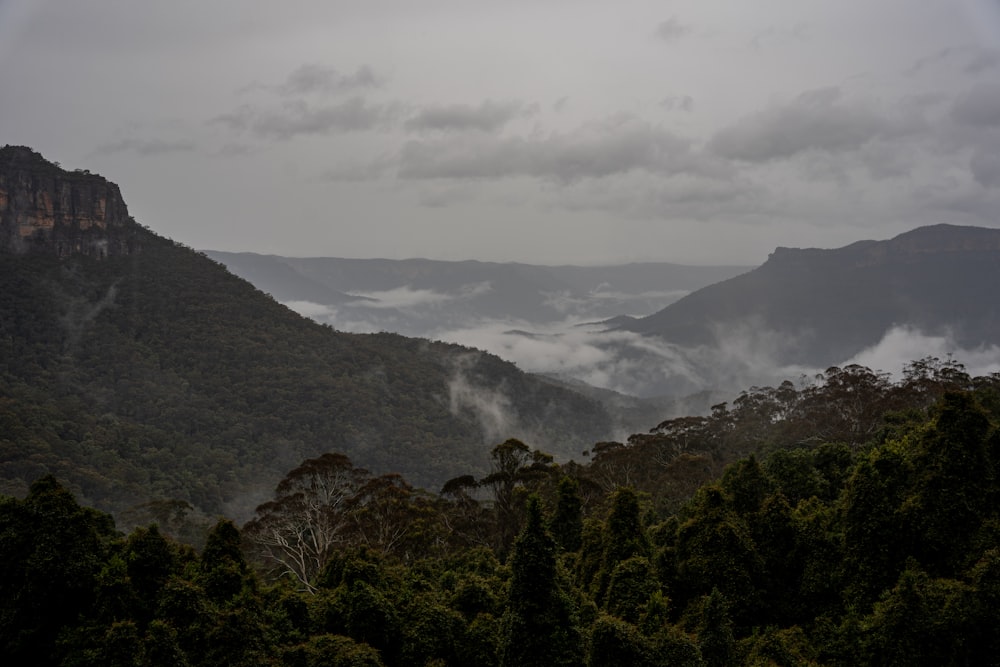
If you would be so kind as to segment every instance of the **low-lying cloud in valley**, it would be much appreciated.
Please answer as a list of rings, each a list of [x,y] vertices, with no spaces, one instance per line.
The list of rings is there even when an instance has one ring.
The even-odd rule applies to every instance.
[[[798,335],[769,330],[752,321],[715,330],[713,339],[700,345],[684,347],[654,337],[626,331],[609,331],[607,326],[577,317],[543,323],[512,319],[481,319],[449,324],[446,307],[439,310],[446,324],[435,328],[418,324],[395,309],[447,303],[450,299],[443,294],[402,288],[381,293],[386,302],[358,302],[339,308],[301,302],[287,303],[295,311],[341,330],[363,333],[391,331],[454,343],[489,352],[514,363],[523,370],[571,380],[633,396],[646,397],[669,395],[679,397],[710,389],[734,395],[752,386],[776,385],[787,379],[799,384],[809,383],[826,368],[781,363],[781,350],[796,346]],[[965,365],[973,376],[1000,372],[1000,348],[961,349],[950,335],[928,335],[904,325],[888,330],[880,341],[858,354],[832,365],[858,364],[899,377],[907,363],[927,357],[951,358]],[[475,408],[483,416],[484,428],[491,424],[495,428],[506,419],[503,400],[486,400],[481,391],[471,392],[458,383],[451,399]]]

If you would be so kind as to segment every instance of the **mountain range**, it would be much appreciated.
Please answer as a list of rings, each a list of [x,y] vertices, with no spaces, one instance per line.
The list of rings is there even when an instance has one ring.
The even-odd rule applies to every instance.
[[[336,450],[377,474],[402,473],[411,483],[434,490],[452,476],[487,473],[490,448],[513,436],[565,459],[613,435],[613,421],[601,404],[564,387],[521,372],[512,364],[475,349],[388,334],[347,334],[316,323],[289,310],[204,255],[143,228],[130,215],[117,187],[96,174],[64,171],[26,147],[0,148],[0,466],[0,493],[23,495],[32,479],[53,472],[82,499],[103,509],[118,510],[157,499],[182,501],[203,512],[245,518],[287,472],[305,459]]]
[[[600,442],[642,431],[668,417],[700,412],[719,397],[706,389],[731,391],[782,379],[788,368],[821,368],[849,361],[900,326],[944,337],[955,347],[997,351],[1000,315],[992,287],[1000,280],[1000,230],[942,225],[920,228],[887,241],[864,241],[834,250],[780,248],[759,268],[634,265],[623,267],[555,267],[467,262],[305,259],[201,253],[155,234],[132,219],[116,185],[87,171],[67,172],[26,147],[0,148],[0,493],[22,495],[33,478],[54,472],[84,501],[113,511],[156,500],[181,501],[205,512],[245,518],[286,472],[305,459],[335,450],[376,473],[398,472],[421,487],[436,489],[453,476],[488,473],[491,446],[513,436],[566,460]],[[485,349],[384,333],[347,333],[323,322],[322,307],[337,317],[345,307],[387,314],[374,328],[390,331],[393,316],[463,326],[471,319],[495,319],[517,344],[508,348],[523,369],[525,357],[550,361],[558,380],[531,374]],[[653,393],[702,393],[686,404],[640,401],[580,384],[616,389],[622,377]],[[627,303],[626,314],[645,299],[673,301],[643,318],[625,314],[580,328],[582,317]],[[531,326],[558,316],[566,331],[534,331]],[[751,361],[754,340],[770,343],[765,363]],[[227,259],[260,282],[256,288],[219,262]],[[312,321],[278,302],[317,307]]]
[[[560,379],[582,390],[581,382],[647,399],[709,391],[734,393],[750,385],[777,383],[788,377],[809,376],[832,366],[862,361],[896,373],[909,358],[898,357],[970,353],[996,361],[993,346],[1000,345],[1000,313],[991,288],[1000,278],[1000,230],[942,224],[919,228],[885,241],[862,241],[837,249],[777,248],[761,267],[687,267],[663,263],[601,267],[551,267],[492,263],[296,258],[210,251],[206,253],[303,314],[336,327],[364,331],[388,330],[472,345],[515,361],[521,368]]]
[[[512,328],[529,328],[547,324],[601,320],[624,313],[641,314],[652,312],[699,288],[741,274],[752,267],[732,266],[689,266],[666,263],[643,263],[603,266],[550,266],[472,261],[357,259],[326,257],[300,258],[206,250],[205,254],[294,309],[341,329],[356,331],[389,330],[406,335],[426,337],[488,321],[504,321]]]

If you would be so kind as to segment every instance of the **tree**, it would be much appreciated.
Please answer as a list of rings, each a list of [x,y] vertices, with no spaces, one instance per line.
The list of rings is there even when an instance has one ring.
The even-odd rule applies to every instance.
[[[847,595],[855,602],[872,603],[880,592],[893,585],[903,568],[907,551],[905,537],[901,528],[905,524],[900,512],[910,473],[909,463],[897,448],[878,447],[856,465],[840,499],[844,545],[845,575],[847,579]]]
[[[679,598],[692,599],[718,588],[730,606],[733,618],[740,626],[754,623],[753,612],[757,609],[759,592],[756,587],[763,565],[746,523],[730,509],[724,492],[717,486],[702,487],[693,503],[692,516],[678,527],[676,548],[677,592]]]
[[[921,438],[914,455],[913,484],[900,512],[911,529],[911,551],[931,574],[938,576],[955,576],[966,568],[979,554],[968,554],[972,540],[987,514],[991,465],[986,448],[992,425],[969,393],[946,392],[939,405],[939,412],[931,428]]]
[[[648,642],[633,625],[613,616],[602,614],[594,624],[591,633],[591,639],[587,665],[594,667],[630,667],[634,665],[651,665],[651,650]]]
[[[348,510],[352,523],[352,532],[356,540],[384,555],[395,555],[407,558],[417,555],[427,557],[443,535],[436,524],[437,511],[428,495],[413,488],[400,475],[389,474],[371,479],[359,488],[348,504]]]
[[[115,533],[111,517],[79,505],[71,493],[60,485],[54,477],[48,475],[33,482],[24,501],[0,498],[0,650],[0,654],[11,664],[47,665],[55,661],[55,645],[57,637],[64,628],[77,622],[79,615],[91,612],[103,562]]]
[[[557,490],[558,495],[556,509],[551,522],[551,530],[554,538],[559,546],[565,551],[574,552],[580,549],[582,541],[583,519],[581,499],[579,493],[579,485],[576,480],[567,476],[560,478]]]
[[[160,592],[169,577],[178,569],[175,555],[170,545],[159,532],[158,527],[154,524],[146,528],[137,529],[130,534],[126,542],[125,555],[128,579],[138,601],[137,616],[144,624],[149,622],[154,615]]]
[[[702,598],[700,613],[697,628],[697,638],[702,657],[708,667],[726,667],[734,663],[735,643],[732,622],[730,618],[728,601],[717,588],[713,588],[710,594]]]
[[[315,592],[313,581],[335,549],[349,543],[348,534],[352,524],[350,511],[352,502],[371,477],[366,470],[354,467],[345,455],[328,452],[317,458],[307,460],[287,474],[276,488],[275,499],[258,507],[255,518],[244,527],[248,539],[258,547],[263,558],[274,566],[280,575],[290,576],[306,591]]]
[[[511,580],[507,606],[501,622],[501,664],[505,667],[549,667],[579,665],[583,659],[582,639],[576,620],[571,600],[561,586],[562,577],[558,573],[555,542],[546,529],[539,500],[535,495],[528,500],[526,524],[514,545],[511,561]]]
[[[633,489],[626,486],[615,491],[612,500],[612,509],[608,519],[603,538],[603,552],[601,565],[596,584],[595,599],[602,605],[606,603],[605,597],[611,577],[617,565],[633,557],[648,558],[650,554],[650,546],[641,523],[638,497]]]
[[[240,532],[231,521],[224,519],[219,521],[209,534],[200,561],[200,580],[209,598],[218,603],[225,603],[236,597],[252,580],[251,574],[242,553]]]
[[[491,449],[492,472],[480,481],[480,485],[487,487],[492,491],[497,532],[495,545],[498,551],[502,553],[506,552],[517,533],[518,527],[519,504],[515,490],[530,481],[545,477],[554,470],[553,457],[539,450],[532,450],[524,443],[516,439],[509,439]]]
[[[901,573],[898,583],[876,603],[872,613],[862,625],[867,631],[864,636],[862,659],[868,664],[908,666],[913,665],[970,665],[970,645],[974,636],[973,593],[965,583],[949,579],[932,579],[921,570],[909,567]]]

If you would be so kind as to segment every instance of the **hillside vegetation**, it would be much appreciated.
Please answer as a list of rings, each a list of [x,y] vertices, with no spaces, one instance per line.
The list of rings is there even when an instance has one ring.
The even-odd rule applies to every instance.
[[[457,476],[438,494],[417,490],[397,475],[373,475],[337,453],[310,459],[292,469],[242,531],[225,519],[213,526],[199,552],[172,540],[163,524],[117,534],[110,517],[80,506],[51,476],[35,481],[25,499],[0,499],[0,651],[10,664],[371,665],[1000,665],[996,628],[1000,617],[1000,376],[970,378],[958,364],[928,359],[914,363],[898,384],[864,368],[833,369],[811,388],[759,388],[683,430],[677,419],[630,443],[605,445],[591,465],[562,464],[514,439],[493,447],[489,474]],[[608,476],[702,457],[705,468],[716,451],[753,450],[689,492],[633,479],[644,491]],[[601,460],[613,454],[619,461],[614,470]]]
[[[205,256],[143,230],[140,253],[108,258],[0,254],[0,338],[4,362],[0,374],[0,490],[23,495],[32,479],[54,473],[84,500],[106,510],[119,510],[151,500],[181,500],[210,515],[224,511],[245,518],[287,470],[306,458],[337,450],[376,472],[400,472],[416,483],[432,487],[465,470],[486,471],[489,447],[502,429],[568,458],[610,433],[610,419],[597,402],[527,375],[498,358],[471,349],[386,334],[349,336],[294,314]]]

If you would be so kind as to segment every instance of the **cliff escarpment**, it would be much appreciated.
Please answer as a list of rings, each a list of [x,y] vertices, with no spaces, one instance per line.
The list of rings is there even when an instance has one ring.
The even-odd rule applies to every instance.
[[[139,227],[131,217],[117,185],[85,170],[66,171],[29,148],[20,146],[4,146],[0,151],[0,252],[17,254],[32,253],[54,254],[61,257],[77,254],[99,257],[127,255],[139,251]]]
[[[780,363],[822,368],[842,363],[875,346],[894,328],[945,338],[956,348],[971,350],[1000,346],[1000,307],[994,289],[1000,281],[1000,229],[939,224],[915,229],[885,241],[860,241],[838,249],[804,249],[778,248],[762,266],[745,274],[696,291],[654,314],[623,327],[685,346],[742,343],[748,336],[761,335],[768,358]]]

